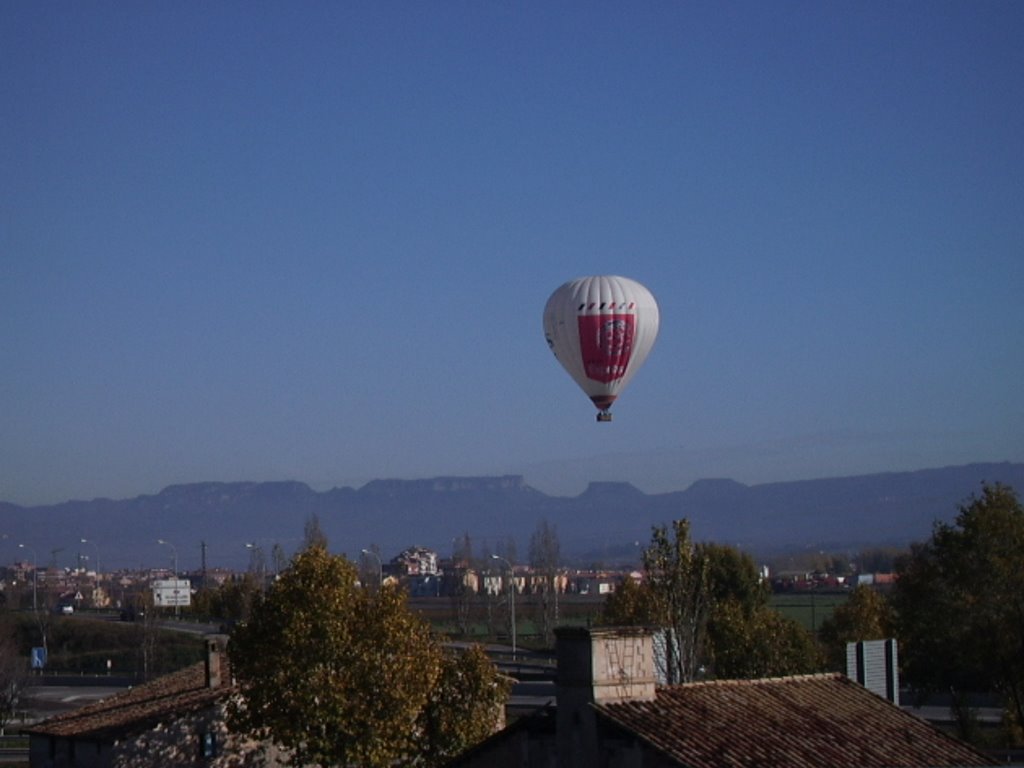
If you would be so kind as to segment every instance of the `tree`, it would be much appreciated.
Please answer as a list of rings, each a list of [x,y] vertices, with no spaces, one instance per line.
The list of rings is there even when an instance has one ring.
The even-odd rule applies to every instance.
[[[667,639],[668,660],[662,671],[669,682],[690,682],[700,673],[723,678],[745,678],[805,673],[817,670],[821,662],[813,638],[800,625],[776,612],[769,604],[770,594],[750,556],[733,548],[710,543],[690,544],[688,523],[684,520],[674,522],[674,541],[670,541],[666,527],[654,530],[651,546],[644,551],[645,578],[640,584],[627,580],[606,601],[603,620],[611,624],[649,625],[668,628]]]
[[[445,656],[437,682],[431,689],[428,704],[421,712],[418,724],[420,755],[423,765],[442,766],[470,746],[483,740],[496,730],[502,709],[510,691],[510,680],[496,675],[494,666],[479,646],[473,646],[461,653],[449,653]]]
[[[796,622],[782,615],[770,605],[770,586],[763,580],[752,557],[732,547],[705,542],[697,546],[709,563],[711,604],[705,665],[713,676],[726,679],[752,678],[809,673],[819,669],[820,658],[812,635]]]
[[[602,612],[601,623],[607,625],[638,626],[649,625],[654,626],[658,621],[652,591],[646,582],[639,582],[627,577],[606,599]]]
[[[857,587],[851,594],[847,602],[837,607],[831,616],[822,623],[819,634],[829,668],[835,671],[846,672],[846,647],[848,643],[869,640],[876,640],[891,637],[893,620],[891,609],[886,600],[880,593],[870,587],[862,585]]]
[[[972,737],[973,721],[966,701],[970,691],[995,691],[1002,696],[1010,721],[1024,725],[1024,508],[1011,487],[984,484],[981,495],[960,506],[954,524],[936,523],[930,541],[913,547],[910,554],[897,563],[897,579],[890,599],[895,610],[901,660],[906,679],[919,692],[947,691],[953,693],[953,708],[962,737]]]
[[[232,728],[271,739],[291,752],[294,764],[383,766],[406,765],[433,765],[424,754],[447,754],[469,746],[461,732],[452,733],[446,726],[433,732],[430,750],[418,744],[430,724],[451,722],[451,712],[493,702],[498,679],[494,668],[475,668],[475,675],[456,694],[442,698],[434,693],[454,672],[427,624],[408,609],[404,593],[393,587],[369,591],[358,586],[357,568],[344,557],[330,555],[323,547],[314,545],[300,552],[262,600],[254,605],[249,621],[235,629],[229,647],[233,673],[240,685],[241,699],[230,710]]]
[[[906,554],[906,550],[896,547],[876,547],[863,550],[856,557],[857,570],[861,573],[893,573],[894,564],[898,558]]]
[[[467,532],[453,541],[452,572],[449,579],[448,590],[452,603],[457,632],[463,636],[468,635],[470,628],[470,619],[474,595],[474,591],[467,582],[469,577],[469,572],[473,565],[473,552],[471,536]]]
[[[29,661],[27,657],[19,655],[19,650],[16,633],[13,628],[5,625],[0,627],[0,735],[3,735],[7,723],[14,716],[16,708],[27,684],[29,676],[28,671]]]
[[[699,552],[708,560],[711,599],[717,604],[729,600],[737,602],[748,615],[759,609],[768,605],[770,597],[770,587],[761,577],[756,564],[750,555],[732,547],[711,543],[697,544]]]
[[[560,545],[557,532],[557,527],[546,520],[541,519],[530,539],[530,564],[535,573],[541,577],[540,596],[538,603],[539,625],[546,642],[553,640],[554,628],[558,620],[558,585],[557,580],[560,557]]]
[[[748,613],[738,600],[728,599],[716,604],[709,626],[710,645],[708,662],[715,677],[726,679],[748,679],[810,673],[819,670],[819,654],[813,638],[801,625],[768,606],[761,606]]]
[[[665,631],[665,655],[659,654],[655,660],[660,674],[669,684],[693,681],[701,662],[711,601],[710,580],[710,563],[708,557],[691,543],[688,520],[673,521],[671,537],[667,526],[653,527],[651,545],[643,551],[644,580],[638,585],[628,579],[606,600],[603,619],[608,624],[649,625]]]
[[[271,554],[271,560],[274,578],[287,567],[287,558],[280,543],[275,542],[272,547]]]
[[[651,544],[643,553],[645,580],[639,589],[644,592],[643,596],[626,593],[619,602],[613,600],[607,615],[631,620],[627,623],[653,624],[664,629],[666,636],[666,655],[657,659],[664,677],[669,683],[688,682],[694,679],[698,668],[705,638],[710,600],[708,558],[695,549],[690,539],[689,522],[683,519],[673,522],[671,537],[667,526],[653,527]],[[630,618],[625,609],[627,599],[635,612]]]
[[[319,517],[316,513],[312,513],[307,518],[304,528],[304,534],[303,549],[309,549],[317,547],[327,550],[328,544],[328,539],[321,526]]]

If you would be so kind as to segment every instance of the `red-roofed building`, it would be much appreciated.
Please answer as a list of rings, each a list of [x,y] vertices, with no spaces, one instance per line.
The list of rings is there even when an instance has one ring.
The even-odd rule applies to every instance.
[[[227,656],[210,640],[205,661],[130,689],[98,702],[47,720],[25,730],[30,738],[30,765],[34,768],[146,768],[153,766],[201,766],[208,768],[239,766],[274,768],[287,764],[279,751],[270,745],[256,742],[228,731],[226,724],[226,705],[236,688],[231,684]]]

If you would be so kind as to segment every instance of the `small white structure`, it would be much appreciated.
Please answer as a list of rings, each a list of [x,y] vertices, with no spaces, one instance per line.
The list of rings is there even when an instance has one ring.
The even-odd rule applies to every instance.
[[[883,640],[863,641],[847,644],[847,677],[858,682],[869,690],[899,706],[899,680],[897,642],[894,638]]]

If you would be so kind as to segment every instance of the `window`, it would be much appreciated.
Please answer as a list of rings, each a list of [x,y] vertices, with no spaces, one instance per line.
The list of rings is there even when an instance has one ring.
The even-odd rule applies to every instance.
[[[204,758],[212,758],[218,755],[217,737],[215,733],[208,733],[200,733],[200,756]]]

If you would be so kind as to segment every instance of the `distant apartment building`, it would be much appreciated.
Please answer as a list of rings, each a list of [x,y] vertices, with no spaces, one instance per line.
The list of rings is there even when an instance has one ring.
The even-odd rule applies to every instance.
[[[400,576],[435,576],[439,574],[437,553],[425,547],[411,547],[404,550],[390,561],[390,570]]]

